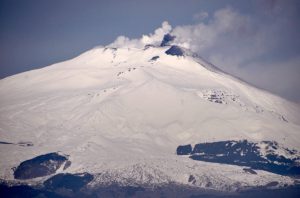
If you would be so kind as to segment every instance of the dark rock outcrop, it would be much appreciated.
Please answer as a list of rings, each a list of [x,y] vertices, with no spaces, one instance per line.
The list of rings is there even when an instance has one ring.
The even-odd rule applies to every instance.
[[[250,173],[255,174],[253,169],[269,171],[277,174],[286,175],[300,175],[300,166],[295,162],[299,160],[299,156],[295,155],[296,151],[291,150],[284,148],[279,147],[278,143],[271,141],[265,141],[261,142],[266,145],[264,156],[261,152],[261,149],[257,143],[249,142],[246,140],[241,141],[221,141],[217,142],[205,143],[196,144],[190,154],[187,146],[179,146],[177,149],[177,155],[189,155],[190,158],[194,160],[227,164],[250,167],[246,171]],[[278,154],[273,151],[278,149],[281,149],[295,156],[294,158],[288,158],[284,156]]]
[[[18,166],[14,172],[14,178],[17,179],[30,179],[49,175],[55,173],[67,159],[67,157],[60,155],[57,153],[49,153],[47,154],[38,156],[23,162]]]
[[[178,56],[184,56],[184,50],[178,46],[172,45],[174,46],[170,46],[172,47],[170,48],[165,52],[167,55]]]
[[[27,198],[73,198],[97,198],[136,197],[172,197],[207,198],[227,198],[231,197],[238,198],[264,198],[269,197],[276,198],[280,198],[284,197],[289,198],[300,197],[300,186],[278,187],[278,183],[274,182],[270,182],[267,186],[262,186],[255,188],[249,188],[235,193],[214,191],[206,190],[202,188],[193,187],[186,185],[168,184],[160,186],[155,186],[150,188],[146,188],[142,186],[127,186],[115,184],[108,186],[97,186],[97,188],[83,188],[79,191],[74,192],[68,189],[59,189],[55,190],[32,186],[13,186],[2,184],[0,182],[0,197],[11,198],[20,198],[18,197]],[[206,186],[210,186],[211,182],[208,182]],[[191,182],[196,181],[191,178]]]
[[[71,166],[71,161],[67,160],[69,161],[66,161],[65,166],[64,164],[63,170],[65,170]]]
[[[155,56],[151,58],[150,61],[156,61],[159,57],[160,56]]]
[[[177,152],[176,150],[177,154],[178,155],[188,155],[192,153],[192,147],[189,143],[189,145],[181,145],[177,147]]]
[[[0,182],[0,197],[7,198],[65,198],[53,192],[50,192],[44,189],[39,189],[31,186],[25,185],[21,185],[13,186],[2,184]]]
[[[0,141],[0,144],[13,144],[13,143],[2,141]]]
[[[74,192],[78,191],[79,190],[89,183],[89,182],[93,180],[94,176],[88,173],[83,173],[73,174],[65,173],[67,174],[60,173],[62,174],[58,174],[50,178],[44,182],[44,185],[46,189],[56,190],[59,189],[68,189],[73,191]]]
[[[248,168],[243,168],[243,170],[247,173],[253,174],[257,174],[258,173],[253,170],[254,169]]]
[[[167,35],[164,35],[163,39],[160,45],[161,47],[166,46],[168,46],[170,43],[172,41],[177,37],[170,34],[165,34]]]

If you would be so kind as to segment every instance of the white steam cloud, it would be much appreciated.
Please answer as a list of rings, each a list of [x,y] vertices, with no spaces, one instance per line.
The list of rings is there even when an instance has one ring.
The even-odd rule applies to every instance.
[[[298,37],[300,34],[300,28],[297,19],[298,11],[294,4],[283,1],[265,1],[264,4],[257,5],[256,13],[249,15],[241,13],[230,7],[227,7],[217,10],[213,13],[202,12],[193,15],[197,23],[192,25],[179,26],[172,28],[168,22],[163,22],[161,27],[156,29],[154,33],[148,35],[144,35],[138,39],[130,39],[124,36],[119,37],[109,46],[118,47],[130,47],[143,48],[146,44],[159,45],[165,34],[169,33],[177,37],[172,44],[187,48],[197,53],[225,71],[242,78],[251,83],[287,98],[295,101],[300,102],[300,55],[296,51],[300,49],[300,43]]]
[[[142,38],[136,39],[129,39],[128,37],[122,36],[117,37],[117,38],[113,43],[108,46],[113,47],[125,47],[142,48],[146,45],[159,45],[161,42],[165,34],[169,33],[172,29],[171,25],[166,21],[164,21],[161,27],[155,30],[153,34],[145,35],[142,36]]]

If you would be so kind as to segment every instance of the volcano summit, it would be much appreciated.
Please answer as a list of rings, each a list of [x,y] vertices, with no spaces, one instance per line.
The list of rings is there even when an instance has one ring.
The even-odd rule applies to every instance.
[[[124,47],[97,47],[70,60],[5,78],[0,81],[0,156],[0,177],[2,181],[1,193],[13,193],[15,188],[30,184],[31,195],[38,195],[63,197],[84,196],[113,196],[108,193],[117,188],[120,196],[140,196],[144,193],[155,193],[160,190],[166,196],[177,195],[181,197],[190,196],[199,192],[212,193],[235,193],[254,188],[281,189],[296,185],[299,181],[296,176],[300,174],[300,119],[300,106],[251,85],[223,72],[197,55],[183,48],[172,44],[173,37],[169,34],[161,45],[148,45],[140,48]],[[186,194],[177,192],[178,187],[187,189]]]

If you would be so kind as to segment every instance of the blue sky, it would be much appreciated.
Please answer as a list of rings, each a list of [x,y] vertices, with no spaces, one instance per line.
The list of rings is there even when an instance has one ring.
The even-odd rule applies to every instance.
[[[150,0],[55,0],[0,0],[0,78],[33,69],[42,67],[71,58],[98,45],[106,45],[112,43],[118,36],[123,35],[131,39],[135,38],[139,39],[143,35],[152,33],[161,26],[162,22],[167,21],[172,27],[171,32],[177,36],[177,42],[193,50],[222,69],[246,80],[255,85],[294,101],[300,102],[300,26],[298,21],[300,17],[300,1],[292,0],[262,0],[258,1],[244,0]]]

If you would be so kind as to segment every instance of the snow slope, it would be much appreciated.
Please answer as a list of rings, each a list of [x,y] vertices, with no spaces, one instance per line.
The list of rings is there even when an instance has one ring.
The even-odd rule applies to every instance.
[[[173,182],[220,190],[233,190],[240,186],[250,186],[265,185],[271,181],[278,181],[281,185],[294,183],[292,178],[262,171],[257,171],[258,175],[250,175],[244,172],[242,167],[195,161],[175,154],[178,145],[225,140],[240,140],[245,139],[255,142],[266,140],[275,141],[287,148],[300,150],[300,109],[298,105],[256,88],[213,67],[200,58],[193,56],[172,56],[165,53],[169,46],[159,47],[149,46],[142,49],[130,48],[96,48],[86,52],[73,59],[40,69],[22,73],[0,80],[0,141],[14,144],[0,144],[0,179],[13,180],[13,170],[20,162],[38,155],[58,151],[70,156],[72,163],[71,167],[63,172],[88,172],[100,175],[90,185],[96,185],[113,181],[126,184],[131,182],[157,185],[162,183]],[[21,142],[31,142],[33,146],[24,147],[16,144]],[[198,180],[193,185],[188,181],[191,174]]]

